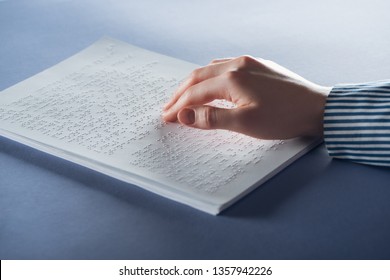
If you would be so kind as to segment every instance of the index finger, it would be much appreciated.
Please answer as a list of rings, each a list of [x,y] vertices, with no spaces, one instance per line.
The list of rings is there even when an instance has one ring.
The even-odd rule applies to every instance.
[[[231,66],[228,62],[232,59],[227,59],[217,63],[213,63],[203,67],[194,70],[190,75],[178,88],[169,102],[165,104],[163,109],[166,111],[176,103],[181,96],[188,88],[208,79],[215,77],[229,70],[230,70]]]
[[[224,99],[229,101],[233,101],[228,89],[228,82],[220,76],[219,76],[205,80],[190,87],[182,94],[172,106],[163,113],[163,119],[168,122],[173,122],[177,120],[177,114],[182,108],[190,106],[201,105],[208,103],[216,99]]]

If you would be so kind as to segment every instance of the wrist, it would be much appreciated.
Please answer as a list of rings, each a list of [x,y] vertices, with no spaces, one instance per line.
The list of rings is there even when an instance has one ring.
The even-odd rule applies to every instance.
[[[315,85],[317,86],[314,89],[314,96],[313,94],[314,101],[312,104],[312,115],[311,122],[310,120],[311,126],[309,136],[323,136],[323,124],[325,107],[327,98],[332,88],[333,87],[328,87]]]

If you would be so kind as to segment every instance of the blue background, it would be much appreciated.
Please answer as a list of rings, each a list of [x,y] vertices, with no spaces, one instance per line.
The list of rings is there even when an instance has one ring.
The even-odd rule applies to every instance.
[[[390,172],[388,168],[372,167],[331,159],[323,145],[312,151],[217,217],[209,215],[158,196],[136,187],[0,137],[0,259],[390,259]],[[249,54],[273,60],[319,84],[330,85],[341,82],[358,82],[390,78],[390,20],[388,16],[390,1],[251,1],[247,0],[235,1],[64,1],[0,1],[0,91],[59,62],[86,47],[105,35],[154,51],[199,64],[205,64],[214,58]]]

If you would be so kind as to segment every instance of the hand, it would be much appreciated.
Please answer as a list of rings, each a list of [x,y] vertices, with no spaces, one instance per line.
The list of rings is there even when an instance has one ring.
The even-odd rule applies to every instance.
[[[181,84],[169,102],[164,106],[163,119],[168,122],[178,121],[182,124],[195,128],[206,129],[226,129],[246,134],[253,137],[265,139],[287,139],[302,136],[322,136],[323,130],[323,115],[326,97],[330,93],[330,88],[317,85],[307,80],[279,65],[269,60],[257,59],[247,56],[242,56],[237,58],[230,59],[214,60],[207,66],[194,70],[188,78]],[[223,109],[204,105],[216,99],[224,99],[238,105],[232,109]]]

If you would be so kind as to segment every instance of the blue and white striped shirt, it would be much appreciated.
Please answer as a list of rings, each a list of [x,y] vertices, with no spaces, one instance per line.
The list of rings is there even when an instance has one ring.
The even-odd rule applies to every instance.
[[[352,84],[336,85],[331,91],[327,99],[324,115],[324,140],[330,156],[362,163],[375,165],[390,166],[390,80],[359,84]]]

